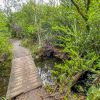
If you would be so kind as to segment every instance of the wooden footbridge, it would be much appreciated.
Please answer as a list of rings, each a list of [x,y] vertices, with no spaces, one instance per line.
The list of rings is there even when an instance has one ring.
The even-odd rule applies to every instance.
[[[9,100],[42,100],[39,96],[40,89],[39,91],[38,92],[37,88],[39,89],[41,88],[38,88],[42,86],[42,83],[40,77],[38,73],[38,70],[35,65],[32,57],[30,51],[25,48],[21,46],[20,45],[20,41],[16,40],[17,41],[13,41],[13,55],[12,66],[11,73],[9,81],[8,90],[7,89],[6,99]]]

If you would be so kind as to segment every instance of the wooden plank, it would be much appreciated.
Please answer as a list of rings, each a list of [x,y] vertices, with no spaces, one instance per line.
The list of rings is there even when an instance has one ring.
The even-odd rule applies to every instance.
[[[12,62],[12,68],[10,77],[9,82],[8,88],[7,92],[6,97],[7,100],[10,100],[15,97],[21,94],[25,93],[41,86],[42,84],[40,77],[38,73],[38,69],[36,67],[32,57],[30,54],[30,52],[26,49],[18,45],[20,44],[15,42],[13,45],[14,47],[13,53],[14,55]]]

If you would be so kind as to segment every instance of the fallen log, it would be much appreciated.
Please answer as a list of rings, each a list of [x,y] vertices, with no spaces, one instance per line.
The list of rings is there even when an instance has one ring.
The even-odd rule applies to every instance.
[[[76,84],[79,79],[85,72],[84,70],[83,72],[77,73],[73,78],[73,82],[72,83],[73,85]]]
[[[73,82],[72,83],[71,90],[74,92],[78,92],[79,93],[79,91],[81,92],[80,93],[83,92],[79,90],[77,90],[77,86],[81,86],[82,88],[87,90],[93,85],[99,84],[100,82],[100,74],[96,73],[96,71],[86,70],[88,71],[84,71],[77,74],[73,77]],[[91,76],[95,74],[95,75],[97,76],[93,77]],[[84,92],[85,94],[85,91]]]
[[[35,54],[38,55],[38,58],[48,57],[49,58],[54,58],[52,57],[62,60],[70,59],[69,54],[65,52],[62,52],[64,51],[60,48],[57,48],[50,45],[47,45],[44,47]],[[39,52],[39,53],[38,54],[38,52]]]

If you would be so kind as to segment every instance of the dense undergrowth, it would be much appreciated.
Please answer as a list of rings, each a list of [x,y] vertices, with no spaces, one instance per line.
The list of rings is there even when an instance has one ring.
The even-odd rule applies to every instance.
[[[17,12],[11,13],[8,25],[12,34],[12,37],[15,37],[23,39],[23,40],[22,44],[27,47],[31,49],[33,55],[35,54],[39,55],[43,51],[43,47],[47,45],[53,45],[51,46],[58,48],[56,47],[62,48],[61,51],[67,53],[70,59],[61,59],[63,62],[63,64],[55,64],[54,69],[50,72],[52,72],[52,78],[56,77],[55,82],[55,88],[51,87],[53,86],[48,87],[49,92],[53,94],[59,93],[61,100],[80,100],[80,98],[77,98],[77,92],[71,90],[73,86],[76,85],[76,89],[78,89],[78,93],[84,93],[80,95],[85,95],[84,99],[91,100],[99,100],[100,98],[100,28],[99,30],[100,24],[100,1],[96,0],[88,0],[88,4],[85,0],[80,0],[80,2],[76,0],[71,0],[71,2],[68,0],[61,0],[61,4],[56,6],[48,5],[42,5],[36,4],[31,1],[24,5],[23,5],[22,9]],[[84,74],[82,73],[89,72],[89,76],[84,77],[88,80],[83,80],[81,79],[80,85],[76,84],[78,82],[79,84],[79,77],[78,78],[75,76],[80,76]]]
[[[8,21],[7,18],[6,14],[0,10],[0,100],[2,98],[2,100],[6,100],[3,98],[1,97],[4,96],[5,96],[7,88],[9,76],[10,76],[11,64],[12,55],[11,48],[12,48],[10,42],[10,32],[8,31],[7,22]]]
[[[1,79],[3,77],[8,77],[10,73],[11,61],[11,57],[12,59],[11,54],[11,48],[10,39],[9,41],[10,34],[7,27],[7,18],[5,14],[1,11],[0,12],[0,75]]]

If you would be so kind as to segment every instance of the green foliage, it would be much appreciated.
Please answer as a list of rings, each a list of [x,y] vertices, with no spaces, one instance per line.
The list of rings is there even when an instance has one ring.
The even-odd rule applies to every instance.
[[[69,16],[67,17],[72,19],[67,21],[73,25],[67,24],[69,23],[63,24],[58,26],[57,24],[52,27],[52,30],[58,33],[59,33],[56,39],[57,40],[56,45],[60,46],[64,48],[64,52],[66,52],[69,54],[70,58],[70,60],[68,60],[64,61],[64,64],[56,64],[53,71],[52,72],[53,76],[56,77],[56,84],[59,84],[59,93],[61,88],[62,92],[62,94],[65,90],[65,86],[68,94],[67,95],[68,98],[71,92],[71,87],[73,84],[73,79],[75,75],[83,72],[84,71],[88,70],[92,71],[97,72],[97,69],[100,69],[100,55],[99,51],[100,45],[99,46],[100,40],[100,36],[99,34],[100,30],[97,29],[97,22],[94,25],[94,21],[98,21],[97,20],[99,21],[99,17],[94,14],[93,18],[94,17],[95,18],[97,17],[97,19],[89,19],[92,18],[91,14],[94,13],[96,8],[100,4],[97,3],[99,2],[92,2],[89,10],[87,14],[89,17],[87,22],[82,19],[79,11],[78,13],[74,6],[70,7],[68,7],[62,8],[66,13],[71,11],[73,14],[71,13],[68,15]],[[87,32],[87,24],[88,24],[90,29]],[[97,6],[95,7],[94,7],[93,3],[95,3]],[[79,2],[74,1],[77,3],[79,3]],[[64,10],[66,8],[68,9],[66,10]],[[81,5],[82,3],[80,1]],[[100,13],[98,11],[96,12]],[[67,90],[68,88],[69,92]],[[84,10],[83,7],[82,9]],[[90,23],[91,20],[91,25]],[[79,9],[81,9],[80,7]],[[86,16],[85,14],[84,16]],[[71,14],[71,17],[70,15]],[[99,74],[100,76],[100,73]]]
[[[77,55],[77,52],[71,49],[68,50],[67,48],[67,52],[69,52],[71,58],[70,59],[72,60],[68,60],[64,61],[64,64],[56,64],[53,70],[52,69],[52,73],[53,77],[56,77],[55,84],[58,85],[59,85],[59,91],[62,95],[64,92],[65,91],[67,91],[67,94],[64,94],[69,98],[69,95],[71,95],[71,87],[73,86],[74,82],[74,76],[77,74],[79,74],[87,70],[91,70],[90,71],[94,69],[95,71],[95,66],[97,66],[100,62],[96,63],[98,64],[93,64],[100,58],[93,53],[85,55],[84,58],[80,57],[78,53]],[[71,99],[67,99],[69,100]],[[99,74],[100,76],[100,73]]]
[[[6,100],[5,96],[4,98],[3,96],[1,100]]]
[[[100,98],[100,88],[95,88],[97,87],[93,86],[89,89],[87,99],[85,100],[99,100]]]
[[[10,33],[8,32],[8,28],[6,27],[7,23],[7,19],[3,12],[0,11],[0,22],[1,20],[0,27],[0,76],[5,77],[3,76],[8,76],[9,74],[10,69],[10,65],[11,61],[10,63],[11,59],[11,47],[9,39]]]
[[[100,27],[100,1],[98,0],[61,0],[61,4],[57,6],[43,5],[36,4],[31,1],[26,4],[23,5],[21,10],[17,12],[12,13],[10,17],[9,18],[9,26],[11,31],[16,37],[20,37],[24,39],[23,44],[28,47],[31,48],[32,52],[37,51],[39,50],[38,46],[44,46],[45,41],[49,42],[55,46],[61,47],[63,48],[63,52],[65,52],[69,55],[70,59],[66,60],[63,64],[56,64],[53,71],[52,70],[53,77],[56,77],[56,84],[59,84],[59,90],[60,94],[64,94],[65,93],[65,98],[70,98],[71,91],[71,87],[73,84],[73,78],[76,74],[80,74],[84,71],[90,70],[99,74],[100,76]],[[66,94],[64,91],[67,91]]]
[[[36,53],[38,49],[38,45],[31,41],[33,40],[29,39],[23,39],[22,41],[22,45],[29,48],[31,51],[34,57],[37,56],[35,54],[35,51]],[[33,46],[33,44],[34,44],[34,45]],[[34,55],[35,55],[36,56],[34,56]]]
[[[53,19],[58,17],[56,16],[58,15],[57,12],[59,8],[55,9],[57,8],[45,5],[38,5],[37,3],[37,5],[32,2],[28,2],[27,4],[23,5],[22,9],[19,11],[11,14],[9,18],[9,23],[10,29],[12,33],[12,35],[16,37],[27,38],[32,38],[30,39],[36,42],[41,42],[43,44],[44,41],[50,39],[48,40],[52,39],[53,35],[54,36],[52,32],[52,28],[51,30],[52,25],[58,23],[58,22]],[[18,29],[19,27],[19,31]]]

